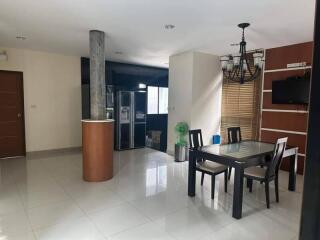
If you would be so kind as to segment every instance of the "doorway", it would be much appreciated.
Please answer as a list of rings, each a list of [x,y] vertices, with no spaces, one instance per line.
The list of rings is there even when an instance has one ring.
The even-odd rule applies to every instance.
[[[0,138],[0,158],[12,157],[21,156],[25,156],[26,152],[25,143],[25,135],[24,112],[23,82],[23,72],[7,71],[0,70]]]

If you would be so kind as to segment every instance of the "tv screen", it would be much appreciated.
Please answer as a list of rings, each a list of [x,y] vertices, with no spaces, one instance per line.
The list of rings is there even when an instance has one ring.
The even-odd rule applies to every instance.
[[[306,78],[302,77],[295,77],[297,78],[292,78],[285,80],[277,81],[273,81],[272,84],[272,103],[275,104],[298,104],[307,105],[309,101],[309,96],[310,80]]]

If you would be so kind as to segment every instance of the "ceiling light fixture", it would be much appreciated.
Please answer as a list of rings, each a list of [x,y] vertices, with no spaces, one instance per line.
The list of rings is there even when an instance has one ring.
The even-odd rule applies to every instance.
[[[166,24],[165,27],[165,29],[170,30],[175,28],[175,25],[170,24]]]
[[[221,56],[221,63],[224,76],[231,81],[238,82],[243,85],[246,82],[251,81],[259,77],[263,66],[263,59],[264,55],[262,51],[256,51],[253,55],[254,71],[250,68],[250,64],[248,54],[246,50],[246,43],[244,35],[245,28],[249,27],[251,25],[248,23],[241,23],[237,26],[242,29],[242,39],[240,43],[240,48],[239,53],[233,55]]]
[[[115,51],[115,54],[120,55],[122,55],[124,53],[120,51]]]
[[[147,88],[146,84],[140,83],[138,85],[139,89],[146,89]]]
[[[21,40],[26,40],[27,38],[23,36],[16,36],[16,39]]]

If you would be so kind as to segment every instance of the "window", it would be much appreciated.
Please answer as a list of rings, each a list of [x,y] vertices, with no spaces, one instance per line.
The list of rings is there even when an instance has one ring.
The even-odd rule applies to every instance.
[[[148,89],[148,98],[147,96],[148,104],[147,109],[148,109],[147,113],[150,114],[167,114],[168,112],[168,88],[162,87],[158,87],[148,86],[147,91]]]
[[[244,140],[248,139],[255,140],[259,140],[260,109],[260,102],[261,80],[261,76],[253,81],[242,84],[237,83],[226,80],[228,79],[223,79],[222,96],[222,105],[221,128],[221,136],[223,142],[227,142],[227,128],[231,127],[235,127],[239,126],[241,130],[242,139]],[[255,67],[251,66],[253,71]],[[254,61],[250,61],[251,64]]]
[[[148,104],[148,114],[158,114],[158,87],[152,87],[148,86],[148,100],[147,98]]]
[[[160,87],[159,90],[159,114],[168,114],[168,88]]]

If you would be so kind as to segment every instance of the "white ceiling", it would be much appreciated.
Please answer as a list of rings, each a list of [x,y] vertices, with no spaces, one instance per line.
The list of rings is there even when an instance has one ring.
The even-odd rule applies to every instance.
[[[106,58],[111,60],[166,67],[170,55],[191,50],[205,52],[220,55],[237,51],[239,47],[231,47],[230,43],[240,42],[241,32],[236,26],[239,22],[250,22],[251,26],[247,31],[246,38],[249,49],[260,48],[268,48],[313,40],[313,24],[315,0],[1,0],[0,9],[0,46],[7,47],[27,48],[81,56],[88,56],[89,50],[89,29],[96,29],[105,31],[107,36],[106,43]],[[172,24],[177,27],[172,30],[165,30],[164,24]],[[28,37],[25,41],[15,39],[17,35]],[[114,53],[118,51],[123,52],[121,55]]]

